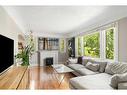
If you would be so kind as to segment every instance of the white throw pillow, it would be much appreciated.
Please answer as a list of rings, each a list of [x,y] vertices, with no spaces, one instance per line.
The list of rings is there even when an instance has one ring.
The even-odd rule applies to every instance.
[[[127,73],[122,73],[124,74],[115,74],[111,77],[111,81],[110,84],[113,88],[118,88],[118,83],[127,82]]]
[[[71,58],[67,60],[70,62],[68,63],[75,64],[77,63],[77,58]]]
[[[112,63],[107,63],[107,65],[105,69],[105,72],[112,75],[115,74],[121,74],[127,72],[127,64],[120,63],[116,62]]]
[[[99,70],[99,64],[89,62],[86,64],[86,68],[96,72],[97,71]]]

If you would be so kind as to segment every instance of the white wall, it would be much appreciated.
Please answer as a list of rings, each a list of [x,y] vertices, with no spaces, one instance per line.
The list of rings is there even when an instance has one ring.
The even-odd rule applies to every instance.
[[[21,32],[21,31],[14,21],[13,20],[1,6],[0,9],[0,34],[10,38],[14,40],[14,53],[16,54],[18,51],[18,33]]]
[[[118,21],[118,38],[119,36],[118,44],[119,42],[118,48],[119,46],[118,51],[118,57],[119,61],[126,62],[127,62],[127,18],[124,18]]]

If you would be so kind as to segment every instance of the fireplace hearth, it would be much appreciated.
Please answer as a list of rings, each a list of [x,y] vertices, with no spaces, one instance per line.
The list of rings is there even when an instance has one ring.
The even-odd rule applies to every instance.
[[[49,57],[45,58],[45,65],[48,66],[53,65],[53,57]]]

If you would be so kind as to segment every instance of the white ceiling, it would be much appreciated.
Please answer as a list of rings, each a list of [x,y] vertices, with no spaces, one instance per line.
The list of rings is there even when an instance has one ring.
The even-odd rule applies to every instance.
[[[31,30],[37,35],[42,36],[46,36],[48,35],[53,36],[57,36],[66,35],[66,34],[75,36],[77,34],[81,32],[85,32],[86,31],[91,30],[91,28],[94,28],[99,26],[113,21],[127,16],[127,6],[4,6],[5,10],[10,14],[15,21],[20,27],[24,32],[29,32],[27,31]]]

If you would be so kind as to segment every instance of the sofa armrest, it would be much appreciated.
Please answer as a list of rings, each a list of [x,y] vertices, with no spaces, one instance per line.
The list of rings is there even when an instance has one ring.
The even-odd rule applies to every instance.
[[[122,82],[124,83],[118,83],[118,89],[127,89],[127,82]]]

